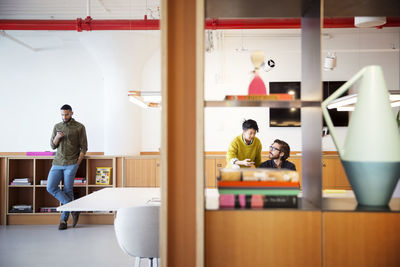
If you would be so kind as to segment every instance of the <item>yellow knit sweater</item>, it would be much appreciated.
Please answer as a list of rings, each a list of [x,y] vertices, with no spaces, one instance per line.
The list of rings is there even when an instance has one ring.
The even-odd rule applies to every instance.
[[[232,166],[231,161],[232,159],[236,158],[241,161],[242,160],[249,159],[254,162],[256,167],[260,167],[259,166],[262,160],[261,157],[262,146],[260,140],[256,137],[255,136],[253,142],[251,145],[247,145],[244,141],[241,134],[235,138],[233,140],[230,144],[226,157],[227,164],[227,168]],[[240,165],[241,168],[246,167],[241,165]]]

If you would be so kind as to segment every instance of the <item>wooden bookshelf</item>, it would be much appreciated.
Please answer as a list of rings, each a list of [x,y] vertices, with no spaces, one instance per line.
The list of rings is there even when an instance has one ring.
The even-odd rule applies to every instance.
[[[48,174],[52,165],[53,157],[29,156],[18,156],[1,157],[1,186],[0,188],[2,204],[1,211],[1,224],[41,224],[58,223],[60,218],[60,212],[49,213],[45,212],[40,212],[40,207],[59,207],[61,203],[47,192],[46,185],[40,185],[40,180],[47,180]],[[116,186],[116,157],[110,156],[95,155],[85,157],[78,169],[76,177],[86,177],[86,184],[82,185],[74,185],[74,199],[79,198],[103,188]],[[113,213],[105,214],[84,213],[80,222],[112,223]],[[96,185],[96,167],[112,167],[112,172],[110,185]],[[23,205],[32,205],[32,213],[26,213],[22,212],[18,213],[10,212],[13,205]],[[14,178],[29,178],[31,185],[10,185]],[[90,219],[90,216],[97,216],[96,219]],[[59,186],[63,188],[63,181]]]

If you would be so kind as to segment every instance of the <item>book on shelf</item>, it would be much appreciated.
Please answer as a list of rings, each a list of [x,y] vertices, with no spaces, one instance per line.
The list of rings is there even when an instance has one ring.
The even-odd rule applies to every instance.
[[[228,194],[241,195],[263,195],[278,196],[282,195],[289,196],[297,196],[300,191],[300,189],[296,188],[292,189],[288,188],[289,189],[263,189],[265,188],[260,189],[256,189],[250,188],[251,189],[246,188],[244,189],[240,188],[236,189],[235,188],[221,189],[219,187],[218,191],[220,195]]]
[[[47,185],[47,180],[40,180],[40,185]]]
[[[290,94],[276,93],[277,94],[259,95],[227,95],[225,96],[225,100],[276,100],[293,100],[294,98],[294,96]]]
[[[14,178],[10,184],[11,185],[30,185],[32,184],[30,180],[30,178],[15,178],[15,180]]]
[[[299,182],[283,181],[218,181],[218,188],[222,189],[226,189],[230,188],[235,189],[253,189],[251,188],[258,189],[295,189],[299,188]]]
[[[111,179],[111,172],[112,168],[110,167],[96,167],[96,185],[110,185]]]
[[[28,182],[29,180],[29,178],[15,178],[14,177],[13,182]]]
[[[86,185],[86,178],[84,177],[75,177],[74,180],[74,185]]]
[[[30,208],[31,210],[32,206],[33,205],[23,204],[15,204],[17,205],[12,205],[12,208],[15,209],[25,209]]]
[[[8,211],[11,213],[31,213],[33,212],[32,207],[32,205],[22,204],[18,204],[16,205],[12,205],[10,210]]]
[[[41,212],[46,213],[57,212],[57,207],[42,207],[38,210]]]
[[[299,182],[299,175],[297,171],[290,170],[286,169],[281,169],[259,168],[220,168],[220,175],[218,178],[219,181],[236,181],[240,182],[244,181],[267,182],[290,182],[294,183]]]
[[[298,208],[298,197],[296,196],[278,195],[274,196],[268,195],[260,195],[228,194],[226,195],[220,195],[219,204],[220,208],[226,208],[249,209],[277,208]]]

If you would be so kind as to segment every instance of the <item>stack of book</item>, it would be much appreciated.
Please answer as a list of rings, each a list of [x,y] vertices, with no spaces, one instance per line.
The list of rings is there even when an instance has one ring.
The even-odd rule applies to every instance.
[[[85,185],[86,183],[86,178],[84,177],[75,177],[74,180],[74,185]]]
[[[11,185],[31,185],[31,182],[29,178],[15,178],[11,183]]]
[[[47,185],[47,180],[40,180],[40,185]]]
[[[11,210],[8,212],[13,213],[32,213],[32,205],[18,204],[20,205],[12,205]]]
[[[284,100],[288,101],[290,100],[294,100],[294,95],[289,94],[277,93],[276,94],[260,95],[227,95],[225,96],[225,100],[239,100],[237,101],[244,100],[242,101],[251,100],[271,100]]]
[[[272,208],[297,208],[298,204],[298,195],[300,191],[299,186],[298,175],[295,171],[283,170],[256,169],[250,170],[235,170],[241,174],[234,175],[240,179],[232,180],[233,174],[231,169],[228,176],[221,174],[220,182],[218,180],[218,191],[220,195],[219,202],[220,208],[249,208],[253,209]],[[230,179],[224,179],[225,177]]]
[[[53,212],[57,212],[57,207],[41,207],[40,210],[40,212],[48,213]]]

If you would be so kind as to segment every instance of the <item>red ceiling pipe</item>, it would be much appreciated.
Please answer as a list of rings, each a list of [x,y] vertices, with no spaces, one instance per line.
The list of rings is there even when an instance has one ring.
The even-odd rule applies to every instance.
[[[212,30],[221,29],[294,29],[301,28],[301,20],[298,18],[286,18],[284,19],[206,19],[205,24],[207,29],[214,29]]]
[[[109,30],[157,30],[160,28],[159,24],[159,20],[150,20],[146,19],[142,20],[94,20],[90,17],[84,18],[86,19],[78,18],[75,20],[0,20],[0,30],[42,30],[75,31],[86,31]]]
[[[84,19],[80,18],[73,20],[0,20],[0,30],[74,30],[78,31],[113,30],[158,30],[160,27],[160,20],[150,20],[146,18],[142,20],[93,20],[90,16]],[[205,29],[292,29],[296,29],[301,28],[301,18],[274,18],[272,19],[206,19],[205,24]],[[354,18],[324,18],[324,28],[354,28]],[[387,23],[382,27],[400,27],[400,17],[387,17]]]

